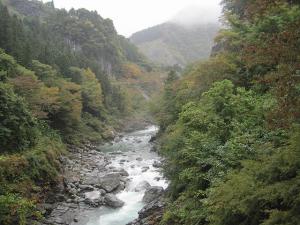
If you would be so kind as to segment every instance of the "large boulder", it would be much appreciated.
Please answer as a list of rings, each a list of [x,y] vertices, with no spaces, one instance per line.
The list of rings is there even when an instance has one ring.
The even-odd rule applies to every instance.
[[[118,199],[115,195],[111,194],[106,194],[104,198],[106,205],[109,206],[113,208],[117,208],[121,207],[125,204],[122,200]]]
[[[135,192],[138,192],[149,189],[151,186],[147,181],[143,181],[139,183],[134,189]]]
[[[111,174],[107,174],[99,178],[99,181],[98,186],[103,189],[107,192],[109,193],[114,191],[115,190],[120,186],[121,182],[121,175],[118,173],[109,173]]]
[[[90,191],[92,192],[87,192],[83,195],[85,196],[84,202],[89,205],[93,207],[98,207],[104,203],[104,199],[101,195],[101,192],[99,191]]]
[[[145,203],[149,203],[157,199],[161,196],[163,195],[164,191],[165,190],[161,187],[155,186],[151,186],[153,187],[148,188],[145,193],[142,200]]]
[[[147,225],[160,224],[161,221],[163,216],[165,205],[165,200],[162,198],[164,197],[161,197],[157,199],[148,204],[140,211],[139,212],[139,217],[135,220],[133,222],[126,224],[129,225]]]

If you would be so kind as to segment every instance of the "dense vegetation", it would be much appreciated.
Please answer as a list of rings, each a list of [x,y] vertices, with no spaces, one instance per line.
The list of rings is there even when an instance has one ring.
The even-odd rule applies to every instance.
[[[36,207],[37,203],[42,203],[45,199],[49,190],[55,191],[56,185],[61,181],[59,157],[66,152],[66,144],[75,145],[81,145],[88,141],[99,142],[112,137],[115,128],[119,126],[119,120],[129,115],[135,110],[139,109],[138,105],[143,101],[144,88],[153,83],[152,78],[147,78],[151,73],[151,67],[146,63],[144,58],[128,40],[117,34],[111,20],[104,19],[95,12],[91,12],[83,9],[66,11],[55,9],[53,3],[44,4],[39,1],[15,0],[2,0],[0,4],[0,221],[1,225],[33,224],[32,220],[39,219],[41,215]]]
[[[162,128],[160,139],[161,143],[161,153],[167,158],[165,169],[167,177],[171,180],[170,191],[170,203],[165,213],[162,224],[166,225],[183,224],[193,225],[200,224],[240,224],[247,225],[260,224],[269,225],[282,224],[297,225],[300,220],[300,117],[300,55],[300,10],[299,1],[276,0],[272,1],[264,0],[245,1],[239,0],[223,0],[224,18],[229,27],[221,31],[216,38],[217,46],[211,59],[188,68],[180,78],[175,72],[170,73],[165,85],[165,90],[159,107],[153,109]]]
[[[164,23],[138,32],[132,35],[130,39],[140,50],[143,53],[151,60],[157,64],[167,66],[179,65],[183,67],[190,63],[203,59],[207,59],[210,55],[213,44],[213,40],[220,28],[220,25],[216,23],[198,24],[190,26],[179,24],[171,21],[171,22]]]

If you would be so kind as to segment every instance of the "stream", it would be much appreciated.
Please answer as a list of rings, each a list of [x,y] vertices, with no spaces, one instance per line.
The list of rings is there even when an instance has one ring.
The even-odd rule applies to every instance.
[[[151,137],[157,133],[158,129],[156,126],[150,126],[142,130],[125,134],[122,136],[115,139],[112,143],[108,143],[102,146],[99,146],[98,150],[109,155],[111,160],[109,166],[127,171],[129,175],[128,178],[129,181],[126,188],[115,195],[126,204],[123,207],[116,209],[105,207],[101,207],[98,209],[89,213],[87,225],[125,225],[138,217],[138,213],[145,205],[142,201],[145,190],[139,190],[138,186],[146,181],[152,186],[159,186],[165,189],[168,184],[166,180],[163,177],[159,168],[154,167],[155,163],[159,163],[161,159],[156,152],[151,151],[153,146],[150,142]]]
[[[150,141],[151,137],[155,136],[158,131],[158,127],[152,125],[137,131],[120,134],[114,141],[98,146],[90,144],[80,147],[76,146],[69,148],[69,152],[68,156],[62,156],[60,160],[63,166],[64,186],[60,185],[58,190],[53,192],[43,206],[47,215],[43,224],[50,225],[125,225],[141,216],[139,213],[143,208],[143,215],[152,204],[161,204],[156,202],[163,193],[163,190],[167,188],[168,183],[164,178],[160,170],[162,158],[156,152],[152,151],[154,146]]]

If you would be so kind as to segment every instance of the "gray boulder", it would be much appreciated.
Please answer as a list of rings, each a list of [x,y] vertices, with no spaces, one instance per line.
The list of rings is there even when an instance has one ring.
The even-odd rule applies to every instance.
[[[145,203],[149,203],[157,199],[161,196],[163,195],[164,191],[165,190],[161,187],[155,186],[148,188],[145,193],[142,200]]]
[[[149,189],[151,186],[147,181],[143,181],[139,183],[134,189],[135,192],[138,192]]]
[[[122,200],[118,199],[115,195],[111,194],[106,194],[104,198],[106,205],[109,206],[113,208],[117,208],[121,207],[125,204]]]
[[[89,192],[85,193],[85,197],[84,202],[89,205],[93,207],[98,207],[104,203],[104,199],[101,195],[101,192],[99,191],[91,191],[93,192]]]
[[[115,190],[120,186],[121,182],[121,175],[118,173],[109,173],[111,174],[103,175],[105,176],[99,178],[99,182],[98,186],[103,189],[107,192],[109,193]]]

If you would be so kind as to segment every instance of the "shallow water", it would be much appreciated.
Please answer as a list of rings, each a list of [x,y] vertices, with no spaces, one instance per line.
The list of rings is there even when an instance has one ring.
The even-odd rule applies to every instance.
[[[125,202],[124,206],[118,209],[113,209],[105,207],[98,209],[89,215],[89,220],[85,225],[125,225],[138,217],[138,212],[142,209],[144,205],[141,200],[142,200],[144,194],[144,190],[138,191],[134,190],[141,182],[146,181],[152,186],[159,186],[166,188],[168,184],[166,180],[163,178],[159,169],[153,167],[153,163],[156,161],[160,161],[161,159],[155,152],[151,152],[152,144],[149,142],[152,136],[156,134],[159,129],[155,126],[148,126],[146,129],[126,134],[121,138],[98,148],[99,150],[112,156],[112,163],[108,166],[125,169],[129,174],[130,181],[128,187],[123,191],[117,194],[117,197]],[[145,167],[149,167],[147,172]]]

